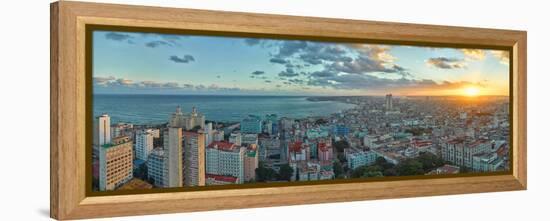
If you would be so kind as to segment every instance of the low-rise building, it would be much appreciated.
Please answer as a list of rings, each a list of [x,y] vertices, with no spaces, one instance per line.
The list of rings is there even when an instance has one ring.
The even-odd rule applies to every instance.
[[[377,155],[375,152],[371,151],[362,151],[355,149],[351,149],[353,150],[346,151],[346,156],[348,167],[348,168],[353,169],[355,169],[362,166],[366,166],[373,165],[376,161]]]

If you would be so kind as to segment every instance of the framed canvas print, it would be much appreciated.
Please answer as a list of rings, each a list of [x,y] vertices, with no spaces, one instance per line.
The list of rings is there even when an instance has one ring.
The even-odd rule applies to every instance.
[[[379,22],[166,8],[71,2],[51,3],[51,217],[59,219],[70,219],[179,212],[438,195],[519,190],[527,189],[526,145],[526,31],[518,31]]]

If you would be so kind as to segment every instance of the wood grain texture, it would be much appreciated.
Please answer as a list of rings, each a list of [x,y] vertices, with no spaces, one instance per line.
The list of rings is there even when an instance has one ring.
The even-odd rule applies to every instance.
[[[50,150],[51,217],[59,219],[69,219],[180,212],[302,204],[439,195],[499,191],[521,190],[527,188],[526,145],[526,85],[526,32],[520,31],[410,24],[274,15],[151,7],[72,2],[63,1],[51,4],[51,111]],[[85,112],[86,108],[85,47],[85,28],[87,24],[145,27],[266,35],[302,38],[333,38],[396,41],[405,43],[473,45],[484,47],[513,47],[512,61],[513,95],[513,115],[511,121],[513,125],[513,174],[507,175],[376,182],[240,189],[134,195],[85,197]]]

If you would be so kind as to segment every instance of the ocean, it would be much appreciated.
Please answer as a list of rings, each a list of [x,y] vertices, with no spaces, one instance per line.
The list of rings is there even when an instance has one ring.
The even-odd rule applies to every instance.
[[[221,122],[238,122],[242,119],[251,114],[258,115],[263,117],[268,114],[276,114],[280,117],[301,118],[312,116],[325,116],[355,107],[355,105],[334,101],[308,101],[306,96],[301,97],[291,96],[241,96],[207,95],[115,95],[97,94],[93,96],[93,111],[94,117],[106,113],[111,116],[111,123],[123,122],[137,124],[158,124],[167,122],[178,105],[182,108],[183,112],[191,112],[193,106],[197,107],[198,112],[204,113],[206,120]]]

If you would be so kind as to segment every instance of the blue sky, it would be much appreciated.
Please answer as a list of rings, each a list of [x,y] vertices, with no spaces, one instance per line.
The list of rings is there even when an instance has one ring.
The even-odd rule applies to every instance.
[[[476,88],[482,95],[508,95],[508,55],[506,51],[367,44],[355,44],[286,40],[157,34],[99,31],[93,31],[93,63],[94,93],[184,94],[282,95],[381,95],[387,93],[399,95],[459,95],[467,88]]]

